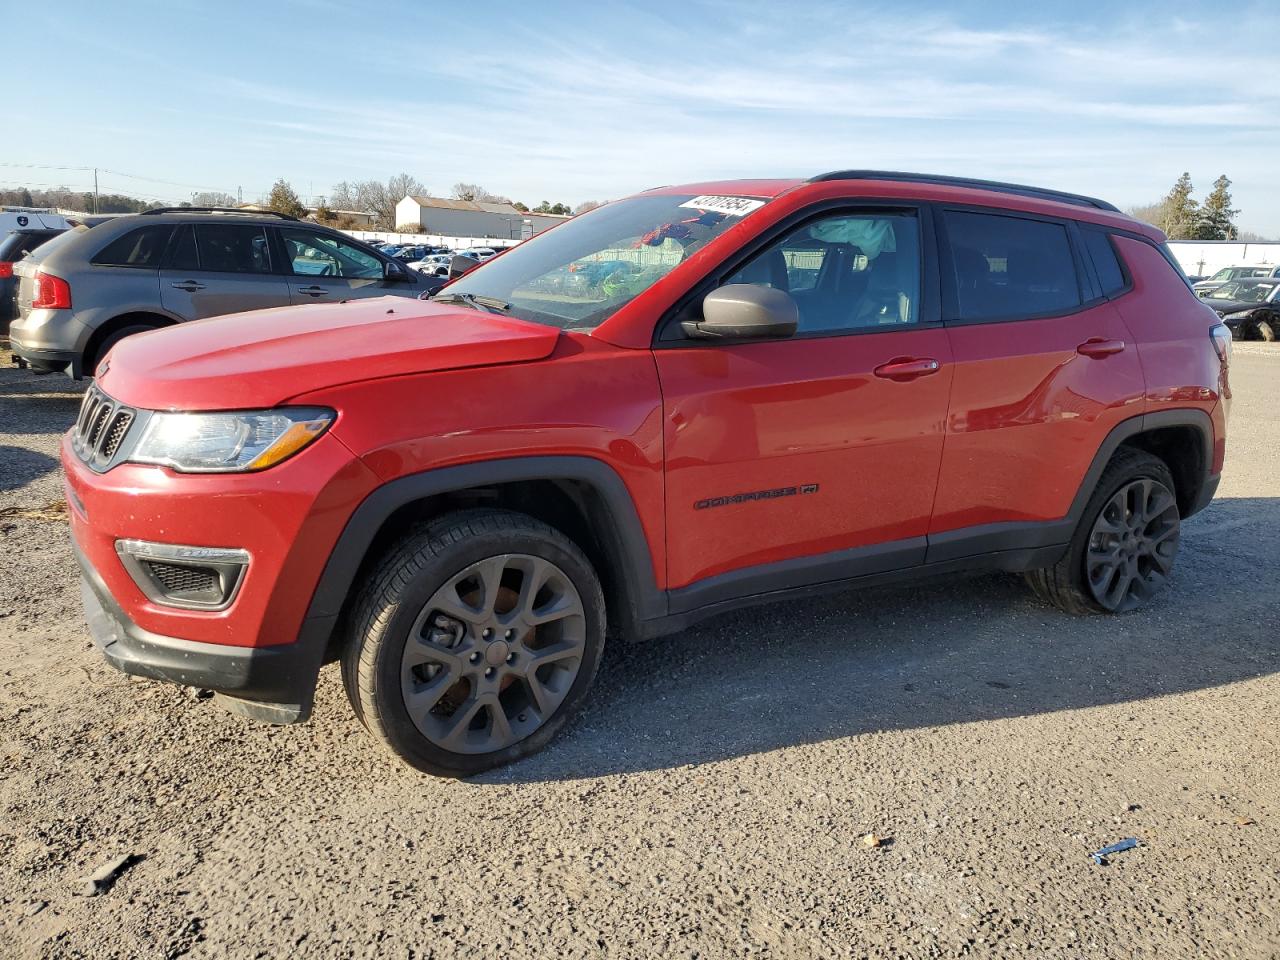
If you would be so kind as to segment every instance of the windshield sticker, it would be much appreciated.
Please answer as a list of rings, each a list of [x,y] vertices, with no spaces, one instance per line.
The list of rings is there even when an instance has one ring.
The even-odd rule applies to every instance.
[[[764,205],[764,200],[743,197],[705,195],[696,197],[679,205],[681,207],[717,212],[727,215],[741,217],[755,211]]]

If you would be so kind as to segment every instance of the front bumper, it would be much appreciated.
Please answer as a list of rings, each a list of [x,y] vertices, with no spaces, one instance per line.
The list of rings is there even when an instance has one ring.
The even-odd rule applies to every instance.
[[[299,643],[263,648],[246,648],[196,642],[147,632],[131,620],[112,596],[101,576],[73,541],[73,549],[81,570],[81,594],[91,638],[112,666],[127,674],[209,689],[223,695],[223,703],[234,712],[273,723],[298,723],[309,718],[316,674],[320,665],[314,651]]]

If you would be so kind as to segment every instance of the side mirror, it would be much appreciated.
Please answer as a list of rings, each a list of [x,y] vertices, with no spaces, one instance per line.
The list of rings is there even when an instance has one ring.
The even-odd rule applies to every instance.
[[[448,275],[451,280],[466,273],[470,270],[479,265],[479,261],[472,258],[460,254],[452,257],[449,264]]]
[[[791,336],[796,332],[799,317],[796,302],[784,291],[752,284],[730,284],[712,291],[703,300],[703,321],[683,321],[681,326],[687,336],[698,339],[774,338]]]
[[[384,279],[391,281],[401,281],[409,279],[406,268],[401,264],[395,261],[386,261],[384,268]]]

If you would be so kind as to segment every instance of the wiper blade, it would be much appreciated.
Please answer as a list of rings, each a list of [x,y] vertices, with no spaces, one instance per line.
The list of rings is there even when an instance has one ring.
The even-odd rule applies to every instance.
[[[488,309],[490,312],[505,313],[511,309],[511,304],[497,298],[468,293],[454,292],[443,292],[431,298],[434,302],[449,303],[465,303],[472,306]]]

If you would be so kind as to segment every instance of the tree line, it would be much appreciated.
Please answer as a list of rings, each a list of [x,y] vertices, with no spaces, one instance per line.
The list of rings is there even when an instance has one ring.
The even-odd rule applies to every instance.
[[[1170,240],[1237,240],[1260,241],[1266,239],[1260,235],[1238,229],[1234,219],[1240,211],[1232,206],[1231,181],[1224,173],[1215,180],[1211,192],[1201,201],[1195,200],[1193,183],[1189,172],[1184,172],[1176,181],[1166,196],[1157,202],[1133,207],[1127,211],[1131,216],[1159,227]]]

